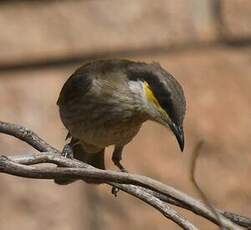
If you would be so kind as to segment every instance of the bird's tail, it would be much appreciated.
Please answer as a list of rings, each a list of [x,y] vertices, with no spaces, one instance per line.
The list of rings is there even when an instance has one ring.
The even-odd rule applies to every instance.
[[[82,161],[91,165],[97,168],[101,169],[105,169],[104,154],[104,149],[96,153],[86,153],[83,147],[80,143],[78,144],[74,144],[78,142],[75,138],[72,138],[70,145],[72,148],[75,160],[76,159]],[[75,179],[64,177],[66,178],[56,179],[54,180],[56,184],[62,185],[66,185],[76,181]],[[89,183],[93,183],[95,182],[89,181],[85,181]]]

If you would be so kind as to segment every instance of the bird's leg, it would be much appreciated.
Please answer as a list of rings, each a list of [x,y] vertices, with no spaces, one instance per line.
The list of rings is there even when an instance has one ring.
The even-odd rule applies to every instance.
[[[112,160],[117,167],[123,172],[128,172],[123,166],[120,162],[122,160],[122,156],[123,148],[125,146],[115,146],[112,156]]]
[[[122,156],[123,146],[115,146],[112,156],[112,160],[117,167],[123,172],[128,172],[123,166],[120,162],[122,160]],[[112,189],[112,193],[116,198],[119,191],[119,189],[117,187],[113,186]]]

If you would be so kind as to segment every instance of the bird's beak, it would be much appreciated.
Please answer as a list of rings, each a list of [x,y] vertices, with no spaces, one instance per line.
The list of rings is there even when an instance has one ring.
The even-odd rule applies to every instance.
[[[171,125],[169,125],[171,129],[174,134],[175,135],[180,147],[180,148],[183,153],[184,145],[184,134],[183,129],[182,127],[178,127],[175,123],[171,123]]]

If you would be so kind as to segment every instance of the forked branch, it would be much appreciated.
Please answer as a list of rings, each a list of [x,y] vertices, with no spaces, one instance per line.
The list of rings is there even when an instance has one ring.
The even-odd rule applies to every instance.
[[[162,213],[166,217],[174,222],[184,229],[197,229],[195,226],[177,212],[171,205],[178,206],[193,212],[198,215],[203,217],[216,224],[227,229],[241,229],[241,227],[251,228],[251,219],[232,213],[222,211],[218,209],[213,209],[217,212],[218,217],[205,205],[201,202],[182,192],[170,186],[164,184],[160,182],[144,176],[134,174],[110,171],[111,170],[101,170],[79,161],[75,159],[69,159],[61,156],[61,152],[47,143],[36,134],[30,130],[21,126],[4,122],[0,122],[0,132],[13,136],[27,143],[41,153],[28,153],[24,155],[8,156],[0,156],[0,172],[22,177],[38,179],[58,179],[64,177],[85,180],[90,180],[114,186],[123,191],[131,195],[140,199],[153,207]],[[59,167],[36,167],[36,164],[42,164],[44,163],[52,163]]]

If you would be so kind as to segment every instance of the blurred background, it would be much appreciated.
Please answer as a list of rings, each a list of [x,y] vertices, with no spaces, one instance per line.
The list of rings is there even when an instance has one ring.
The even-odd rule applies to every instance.
[[[63,148],[66,131],[59,119],[56,101],[62,85],[72,72],[84,62],[91,59],[113,57],[159,63],[176,77],[183,86],[187,100],[187,114],[185,120],[186,145],[184,154],[180,153],[175,139],[165,128],[150,122],[146,123],[132,143],[126,147],[123,162],[130,171],[151,177],[173,186],[193,196],[198,197],[188,179],[188,165],[192,150],[200,139],[204,139],[206,143],[198,162],[197,181],[215,206],[251,217],[251,186],[250,182],[251,166],[251,0],[245,0],[81,0],[7,1],[1,0],[0,5],[0,120],[24,125],[37,133],[47,141],[59,149]],[[154,229],[180,229],[155,210],[120,191],[117,198],[113,197],[108,186],[92,186],[79,182],[66,186],[58,186],[51,181],[33,180],[4,175],[0,175],[0,230],[27,229],[73,230]],[[13,138],[0,134],[0,154],[14,154],[34,152],[30,147]],[[217,229],[214,225],[188,212],[182,212],[185,216],[201,229]],[[107,150],[106,159],[108,168],[116,170],[111,161],[111,149]]]

